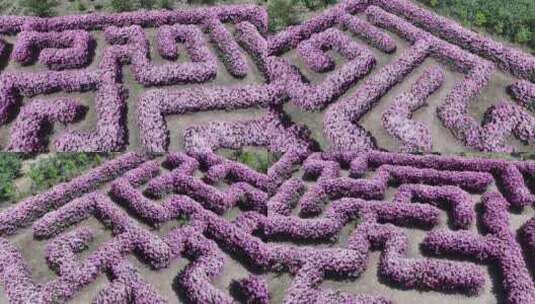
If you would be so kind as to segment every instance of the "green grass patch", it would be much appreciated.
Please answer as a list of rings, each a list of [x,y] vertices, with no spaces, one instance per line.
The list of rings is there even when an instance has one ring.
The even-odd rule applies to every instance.
[[[268,169],[281,157],[280,153],[273,152],[266,149],[245,148],[238,150],[222,149],[218,151],[219,154],[227,158],[241,163],[246,165],[255,170],[262,173],[267,173]]]
[[[31,191],[35,192],[46,189],[58,183],[67,181],[87,170],[100,164],[107,156],[107,154],[93,153],[59,153],[42,159],[31,165],[26,175],[31,179]]]
[[[17,192],[16,187],[14,183],[14,179],[20,175],[20,171],[22,164],[22,156],[16,153],[0,153],[0,201],[11,201],[15,199]]]
[[[531,50],[535,50],[535,6],[533,0],[418,0],[440,13],[440,14],[452,17],[456,19],[465,26],[473,26],[486,29],[489,32],[495,34],[508,40],[523,45],[528,46]]]

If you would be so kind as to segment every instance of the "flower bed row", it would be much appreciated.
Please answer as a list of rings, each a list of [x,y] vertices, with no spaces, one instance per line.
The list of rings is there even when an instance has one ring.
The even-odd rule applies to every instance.
[[[412,47],[408,49],[397,59],[374,74],[363,83],[355,93],[339,101],[327,110],[323,118],[324,128],[324,136],[330,140],[332,149],[370,150],[375,148],[375,142],[365,129],[355,124],[365,113],[369,111],[376,102],[383,96],[396,84],[402,81],[404,77],[420,64],[429,54],[431,44],[425,40],[420,40]]]
[[[364,39],[368,43],[386,53],[394,53],[397,48],[395,41],[386,33],[364,20],[355,16],[349,14],[345,14],[339,17],[339,23],[343,25],[343,27],[348,29],[352,33],[360,38]]]
[[[25,65],[32,63],[36,52],[40,52],[38,58],[39,62],[54,70],[79,68],[89,63],[91,46],[94,42],[90,34],[86,31],[74,30],[75,31],[52,32],[47,33],[26,31],[19,33],[11,56],[13,60]]]
[[[82,288],[94,281],[99,273],[110,272],[111,284],[100,292],[95,299],[96,302],[111,303],[122,298],[125,287],[129,298],[138,301],[157,300],[162,303],[163,299],[144,281],[140,277],[132,267],[124,263],[122,259],[129,253],[136,252],[155,269],[167,267],[171,257],[171,249],[163,240],[142,229],[122,211],[116,208],[111,200],[99,193],[95,192],[77,199],[53,212],[47,214],[33,225],[34,236],[42,238],[50,238],[63,231],[70,226],[76,224],[92,215],[113,231],[115,237],[100,247],[86,259],[79,261],[74,254],[84,249],[92,239],[91,231],[83,227],[59,236],[48,244],[46,252],[47,260],[59,273],[58,278],[39,288],[36,298],[49,299],[53,302],[60,301],[66,301]],[[24,291],[18,288],[19,297],[24,297]],[[119,289],[117,285],[123,285]]]
[[[165,58],[172,60],[176,60],[179,56],[176,44],[177,41],[183,43],[186,50],[192,62],[203,62],[216,65],[216,60],[204,41],[204,37],[201,31],[197,26],[189,25],[166,25],[159,28],[156,33],[156,47],[160,55]]]
[[[138,25],[123,28],[113,27],[107,27],[104,33],[107,41],[117,46],[107,48],[102,60],[99,64],[100,69],[107,69],[111,68],[115,70],[115,75],[121,75],[119,69],[123,63],[131,63],[134,76],[138,82],[146,86],[161,85],[168,85],[180,83],[201,83],[214,78],[216,71],[216,62],[202,39],[197,41],[195,45],[196,49],[189,48],[188,52],[193,54],[193,59],[199,59],[202,61],[196,62],[197,61],[182,63],[167,63],[160,65],[153,65],[149,59],[150,53],[149,43],[142,28]],[[200,38],[195,36],[196,33],[186,29],[189,33],[193,33],[193,38]],[[167,43],[169,41],[164,41],[157,44]]]
[[[231,75],[241,78],[247,76],[247,65],[245,57],[242,53],[237,43],[232,35],[219,20],[215,20],[211,19],[205,24],[212,41],[216,46],[220,53],[224,64]]]
[[[0,215],[0,234],[11,234],[16,232],[20,228],[26,226],[49,211],[62,205],[74,198],[82,195],[94,189],[99,185],[111,180],[128,170],[134,168],[146,160],[143,156],[132,153],[127,153],[96,168],[89,171],[88,172],[65,183],[59,184],[44,192],[28,198],[20,202],[15,206],[4,209]]]
[[[535,58],[526,53],[498,42],[492,40],[492,39],[465,28],[453,21],[445,17],[440,16],[419,6],[408,0],[374,0],[373,2],[378,5],[387,10],[405,18],[417,25],[445,40],[469,50],[470,51],[494,61],[500,68],[522,78],[535,80]]]
[[[109,26],[125,27],[133,25],[138,25],[146,27],[158,27],[164,25],[179,23],[184,24],[201,24],[205,19],[217,18],[224,22],[238,23],[243,21],[247,21],[252,23],[264,33],[267,29],[267,13],[262,7],[253,5],[221,5],[212,7],[198,8],[187,10],[140,10],[133,12],[114,13],[110,14],[96,13],[48,18],[1,16],[0,21],[0,32],[5,33],[15,33],[25,30],[46,32],[53,31],[78,30],[101,30]]]
[[[241,22],[236,25],[235,29],[235,33],[236,41],[250,54],[251,54],[256,63],[259,67],[261,72],[265,74],[266,72],[267,48],[267,42],[254,25],[248,22]]]
[[[527,143],[531,143],[535,141],[535,117],[530,114],[527,110],[522,107],[507,101],[503,101],[489,108],[485,114],[482,125],[481,136],[481,149],[487,151],[513,151],[512,147],[507,144],[507,137],[511,132],[519,139]]]
[[[113,84],[103,84],[99,86],[95,99],[95,104],[97,119],[96,127],[92,130],[74,131],[67,131],[55,140],[55,146],[58,151],[119,151],[125,146],[127,134],[125,119],[126,107],[126,98],[124,89],[121,86]]]
[[[268,37],[268,55],[278,55],[289,49],[295,48],[300,42],[309,38],[314,33],[320,32],[333,26],[336,24],[338,17],[344,12],[337,5],[334,8],[327,10],[316,16],[298,25],[290,26],[284,30],[274,35]]]
[[[7,44],[5,40],[1,39],[0,40],[0,58],[4,58],[7,48]]]
[[[489,263],[495,263],[499,266],[503,279],[503,285],[505,289],[505,303],[510,304],[530,303],[535,302],[535,288],[523,256],[522,250],[516,241],[515,236],[509,229],[509,215],[507,209],[509,205],[498,192],[489,192],[483,196],[482,200],[484,209],[483,218],[483,224],[488,231],[488,235],[480,236],[470,232],[434,231],[426,236],[422,245],[427,250],[436,254],[454,254],[469,257],[478,261]]]
[[[523,174],[530,176],[535,176],[535,163],[531,162],[511,162],[497,159],[465,158],[453,156],[449,157],[443,156],[427,155],[423,156],[410,154],[394,153],[388,153],[376,151],[372,151],[365,153],[358,153],[354,151],[341,151],[322,154],[322,159],[329,160],[336,160],[346,165],[350,166],[350,171],[353,176],[360,176],[368,171],[368,170],[386,165],[405,166],[417,168],[425,168],[450,171],[462,171],[485,172],[495,175],[501,186],[503,192],[508,201],[515,207],[520,208],[531,204],[535,204],[535,197],[526,185],[523,179]],[[485,182],[486,178],[483,178],[481,183],[472,190],[480,192],[485,189]],[[377,175],[382,172],[376,172]]]
[[[307,40],[300,43],[297,49],[298,52],[305,62],[312,70],[319,72],[325,72],[334,69],[334,63],[330,57],[325,52],[326,49],[333,49],[341,53],[348,62],[343,65],[339,70],[331,73],[319,84],[308,84],[301,81],[300,77],[285,75],[285,78],[293,80],[287,84],[287,92],[293,103],[305,110],[319,110],[324,108],[333,100],[348,90],[350,86],[370,72],[375,65],[376,61],[372,53],[367,49],[359,45],[341,31],[332,28],[320,33],[314,34]],[[296,72],[287,69],[286,73],[291,74]]]
[[[531,109],[535,109],[535,84],[525,80],[521,80],[523,81],[518,81],[509,86],[508,89],[509,92],[517,103],[522,106]]]
[[[180,256],[187,256],[192,262],[180,273],[177,283],[188,300],[194,303],[232,303],[233,299],[213,286],[211,282],[223,269],[224,258],[219,246],[232,255],[238,255],[253,266],[265,271],[289,271],[294,277],[285,298],[285,302],[298,303],[319,298],[332,302],[347,301],[354,303],[391,303],[388,299],[363,295],[351,295],[321,288],[321,282],[329,273],[353,279],[363,273],[368,265],[369,252],[372,248],[381,251],[378,273],[381,278],[403,288],[478,294],[487,282],[480,266],[465,262],[408,258],[409,241],[401,226],[433,227],[439,223],[441,213],[433,204],[451,204],[453,225],[457,228],[469,229],[475,218],[475,210],[469,194],[458,188],[481,192],[487,188],[495,175],[508,181],[502,184],[508,197],[519,197],[511,189],[524,187],[520,172],[535,174],[533,162],[516,162],[501,160],[373,152],[342,151],[334,153],[314,153],[302,164],[307,177],[318,177],[318,184],[331,180],[343,186],[343,180],[338,175],[341,166],[350,165],[354,174],[376,169],[376,174],[369,182],[382,184],[381,195],[390,182],[402,183],[392,202],[368,201],[341,193],[317,218],[304,218],[291,214],[295,200],[304,187],[300,179],[289,179],[268,195],[255,187],[267,181],[236,163],[211,152],[169,155],[165,163],[173,168],[173,191],[183,195],[173,195],[158,203],[143,196],[140,185],[151,182],[159,170],[158,161],[147,161],[132,154],[120,160],[129,164],[129,168],[108,164],[94,170],[109,180],[128,170],[124,175],[113,182],[111,192],[118,199],[123,199],[127,207],[143,221],[161,223],[183,216],[190,218],[189,224],[178,226],[161,238],[142,228],[102,193],[94,192],[66,203],[46,197],[41,209],[21,204],[0,213],[1,225],[10,221],[14,230],[38,219],[32,226],[35,238],[55,238],[48,244],[46,252],[47,262],[60,276],[42,287],[32,281],[30,272],[17,248],[7,241],[0,242],[0,279],[10,300],[27,299],[65,301],[103,272],[110,273],[110,285],[96,296],[104,303],[127,296],[140,301],[161,299],[152,287],[140,278],[132,267],[121,262],[126,254],[135,253],[152,267],[158,269],[165,267]],[[532,303],[535,291],[520,248],[508,224],[508,209],[514,205],[492,190],[482,196],[483,212],[481,220],[487,235],[480,236],[468,230],[458,231],[431,230],[424,241],[424,246],[432,254],[452,253],[470,257],[482,262],[496,262],[502,274],[507,304]],[[74,254],[86,248],[92,237],[92,232],[84,227],[63,233],[92,215],[113,231],[113,239],[103,244],[84,260],[79,260]],[[291,246],[270,241],[282,237],[292,240],[324,242],[332,240],[348,223],[358,217],[361,221],[349,236],[345,248]],[[210,204],[219,201],[226,208],[232,206],[224,195],[231,195],[234,202],[243,195],[252,212],[243,212],[232,222],[209,210]],[[253,277],[233,284],[245,297],[244,301],[268,301],[269,296],[264,283]],[[192,173],[199,166],[205,171],[209,182],[228,176],[231,166],[236,179],[229,189],[222,191],[206,184]],[[48,191],[77,191],[66,197],[66,201],[93,189],[94,184],[82,189],[69,189],[81,181],[93,182],[84,177]],[[531,223],[522,227],[522,239],[531,244]],[[357,186],[368,192],[367,179],[353,179]],[[91,175],[95,183],[101,182],[99,175]]]
[[[21,95],[25,97],[33,97],[40,94],[49,94],[57,91],[76,92],[83,92],[96,89],[99,81],[99,76],[97,72],[82,69],[74,71],[51,71],[44,73],[21,73],[17,72],[11,73],[3,73],[0,77],[0,125],[6,123],[10,117],[9,113],[17,102],[17,98]]]
[[[74,122],[80,115],[84,108],[79,103],[72,99],[60,99],[55,101],[36,100],[25,106],[21,110],[10,131],[10,142],[8,148],[10,151],[21,152],[42,152],[46,150],[47,140],[47,128],[55,122],[65,124]]]
[[[439,67],[434,65],[425,70],[408,91],[398,95],[390,107],[382,114],[382,124],[389,134],[401,140],[403,143],[400,150],[404,152],[417,152],[419,151],[428,152],[432,151],[432,141],[429,129],[421,123],[411,119],[412,113],[425,104],[427,98],[434,92],[439,89],[445,78],[443,70]]]
[[[266,85],[253,85],[230,87],[217,87],[195,88],[179,90],[152,90],[144,93],[140,100],[137,112],[142,144],[144,149],[154,152],[162,152],[166,151],[169,141],[169,136],[165,121],[164,115],[177,114],[182,114],[190,112],[213,110],[230,110],[250,107],[254,106],[267,107],[271,105],[276,105],[282,102],[283,98],[283,90],[280,85],[274,84]]]
[[[393,201],[397,203],[410,203],[414,200],[427,203],[434,205],[441,204],[451,204],[451,206],[447,206],[452,210],[452,223],[455,228],[462,229],[469,229],[471,225],[475,222],[476,217],[474,205],[475,206],[469,193],[457,187],[451,186],[433,186],[418,184],[403,184],[398,189],[394,196]]]
[[[255,120],[232,122],[213,122],[206,125],[190,127],[184,132],[184,147],[186,151],[199,152],[208,152],[223,148],[237,149],[246,146],[261,146],[268,147],[272,151],[288,151],[294,148],[306,151],[310,149],[311,142],[308,129],[291,123],[286,116],[277,111],[271,110],[263,117]]]
[[[431,41],[434,45],[432,55],[451,63],[457,69],[467,74],[463,80],[457,82],[442,104],[437,109],[438,116],[445,126],[459,139],[468,146],[479,150],[496,152],[503,151],[508,152],[512,151],[512,147],[506,144],[506,136],[512,132],[520,139],[524,141],[530,141],[532,136],[529,124],[532,117],[518,106],[501,104],[488,110],[487,117],[482,126],[472,117],[468,115],[468,107],[471,100],[480,93],[482,88],[487,84],[494,69],[494,65],[490,62],[476,57],[472,54],[457,47],[434,37],[399,17],[384,11],[380,7],[371,6],[366,9],[366,14],[372,23],[381,27],[393,30],[412,42],[424,39]],[[510,92],[520,100],[520,105],[526,105],[527,96],[519,92],[529,92],[529,81],[520,81],[509,88]],[[410,132],[415,131],[411,127]]]

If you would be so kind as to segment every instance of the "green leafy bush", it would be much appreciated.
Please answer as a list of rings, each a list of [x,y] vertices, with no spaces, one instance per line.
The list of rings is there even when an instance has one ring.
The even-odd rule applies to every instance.
[[[152,9],[155,5],[155,0],[139,0],[139,5],[141,8],[148,9]]]
[[[297,4],[295,0],[269,0],[267,5],[269,20],[269,27],[270,31],[277,31],[289,25],[296,23],[298,20],[298,13],[296,9],[296,4]]]
[[[55,0],[22,0],[21,5],[26,8],[29,12],[31,14],[37,16],[45,17],[48,16],[52,16],[54,13],[54,9],[59,3]]]
[[[87,8],[83,1],[82,0],[78,0],[75,2],[75,6],[78,11],[82,12],[87,10]]]
[[[31,179],[32,183],[31,187],[32,191],[39,191],[61,182],[67,181],[90,168],[100,164],[105,156],[105,154],[91,153],[59,153],[52,156],[39,160],[31,166],[26,175]]]
[[[173,7],[173,0],[159,0],[158,5],[159,8],[164,9],[172,9]]]
[[[435,9],[442,14],[454,17],[465,25],[469,26],[474,25],[479,27],[483,27],[490,32],[497,34],[511,41],[526,45],[535,49],[535,6],[532,0],[418,0],[424,3]]]
[[[19,171],[21,167],[22,163],[22,158],[19,154],[13,153],[0,153],[0,201],[9,201],[14,199],[16,195],[16,188],[14,184],[14,179],[19,175]]]
[[[133,10],[134,8],[134,3],[131,1],[133,0],[111,0],[111,8],[115,11],[120,12]]]
[[[279,156],[278,154],[265,150],[259,151],[245,150],[241,149],[243,150],[238,150],[233,153],[232,158],[237,161],[246,165],[260,172],[265,173],[267,172],[270,166],[278,160]]]

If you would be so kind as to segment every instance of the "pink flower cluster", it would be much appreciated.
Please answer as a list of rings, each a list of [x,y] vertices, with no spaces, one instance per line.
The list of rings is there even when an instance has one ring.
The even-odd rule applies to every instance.
[[[452,223],[455,228],[462,229],[469,229],[474,222],[476,217],[474,206],[475,205],[469,193],[457,187],[451,186],[433,186],[418,184],[403,184],[398,189],[394,196],[393,201],[399,203],[410,203],[415,200],[432,204],[449,204],[452,211]]]
[[[1,39],[0,40],[0,57],[2,57],[2,59],[5,55],[5,53],[7,49],[7,44],[5,40]]]
[[[261,70],[262,73],[265,73],[267,56],[267,42],[258,30],[252,23],[246,22],[242,22],[237,24],[235,28],[235,36],[237,41],[248,53],[252,55],[257,64]]]
[[[523,225],[520,231],[520,235],[529,251],[529,253],[532,258],[535,257],[535,218],[532,218],[527,222]]]
[[[160,55],[165,58],[175,60],[179,57],[176,41],[183,43],[186,50],[192,62],[202,62],[213,68],[217,65],[216,60],[204,42],[204,38],[199,28],[193,25],[166,25],[159,28],[156,33],[156,46]]]
[[[481,132],[482,149],[486,151],[512,151],[512,148],[506,142],[508,136],[511,132],[519,139],[527,143],[535,142],[535,117],[530,114],[527,110],[517,105],[507,101],[502,101],[491,107],[487,111],[483,120],[483,124]]]
[[[515,48],[507,46],[488,37],[465,28],[453,21],[423,8],[408,0],[372,0],[373,3],[394,14],[404,17],[412,23],[417,25],[429,32],[451,43],[459,46],[488,59],[496,63],[500,68],[513,74],[516,76],[528,79],[535,79],[535,59],[534,57]]]
[[[375,65],[376,61],[372,53],[367,49],[359,45],[348,36],[339,30],[332,28],[313,35],[309,39],[302,42],[298,45],[297,51],[308,66],[313,70],[319,72],[325,72],[334,69],[334,63],[330,57],[326,54],[326,50],[333,49],[340,53],[348,62],[341,67],[338,71],[331,73],[320,83],[316,85],[304,83],[298,77],[289,75],[294,82],[288,83],[287,87],[288,95],[293,103],[306,110],[319,110],[325,108],[329,103],[349,89],[350,86],[370,72]],[[293,73],[289,69],[287,73]]]
[[[305,21],[298,25],[290,26],[284,30],[268,37],[268,55],[278,55],[289,49],[295,48],[300,42],[309,38],[312,34],[320,32],[332,27],[337,23],[339,17],[344,11],[338,6],[336,6],[332,9],[328,9],[314,17]]]
[[[0,77],[0,124],[4,124],[8,121],[10,112],[16,104],[19,96],[29,97],[33,97],[40,94],[49,94],[57,91],[74,92],[83,92],[96,89],[100,77],[96,71],[81,70],[67,71],[48,71],[44,73],[25,73],[21,72],[3,73]]]
[[[51,69],[55,70],[79,68],[89,63],[90,57],[90,49],[94,41],[90,34],[86,31],[77,30],[56,32],[42,32],[24,31],[18,34],[11,57],[16,61],[22,64],[31,64],[36,52],[40,51],[38,59],[40,63],[46,65]]]
[[[521,80],[514,83],[508,87],[508,91],[517,103],[522,106],[531,109],[535,109],[535,84],[530,82],[526,80]]]
[[[489,109],[482,126],[472,117],[468,115],[468,107],[472,99],[479,94],[484,86],[488,84],[491,75],[495,68],[493,63],[479,58],[468,52],[435,37],[394,14],[389,13],[376,6],[371,6],[366,9],[367,18],[375,25],[392,30],[411,42],[426,40],[433,44],[431,55],[452,63],[454,67],[466,74],[463,80],[457,82],[442,104],[437,108],[437,115],[444,125],[459,139],[468,146],[480,150],[497,152],[501,151],[510,152],[513,148],[505,143],[507,135],[512,132],[520,139],[524,141],[531,141],[531,131],[529,125],[532,118],[528,112],[519,107],[501,104]],[[526,87],[529,82],[519,82],[517,86]],[[514,85],[509,89],[512,93]],[[525,102],[519,101],[524,106]]]
[[[138,124],[141,136],[141,142],[145,150],[153,152],[162,152],[166,151],[169,143],[169,137],[164,115],[177,114],[183,114],[191,112],[221,109],[230,110],[251,107],[257,105],[264,108],[272,105],[276,105],[282,103],[283,89],[280,85],[274,84],[268,84],[264,85],[250,85],[242,86],[194,88],[178,90],[151,90],[143,94],[141,98],[137,109],[138,119]]]
[[[386,53],[392,53],[396,51],[397,47],[395,41],[386,33],[364,20],[355,16],[348,14],[340,16],[339,22],[352,33],[363,39],[370,44],[375,47]]]
[[[409,238],[400,226],[435,227],[441,220],[439,206],[451,209],[452,230],[434,229],[427,233],[423,246],[431,255],[456,254],[486,263],[496,263],[502,275],[507,304],[531,303],[535,298],[535,289],[518,243],[509,227],[508,208],[535,202],[522,179],[522,173],[535,175],[534,162],[377,152],[340,151],[327,153],[314,153],[305,160],[294,161],[304,169],[305,178],[317,178],[317,182],[300,198],[322,195],[321,190],[334,199],[313,219],[291,214],[305,188],[303,182],[294,177],[279,183],[269,174],[262,174],[211,152],[169,154],[164,164],[173,170],[157,177],[160,162],[129,154],[113,160],[70,182],[56,186],[42,194],[28,199],[0,213],[2,233],[13,233],[33,222],[32,230],[35,238],[50,239],[45,249],[46,262],[59,276],[42,286],[34,282],[30,271],[18,249],[5,239],[0,240],[0,281],[10,301],[65,302],[104,272],[109,274],[110,284],[97,294],[96,303],[114,303],[129,300],[160,303],[165,301],[124,258],[131,253],[155,269],[165,268],[181,256],[190,260],[175,282],[188,301],[195,303],[233,303],[233,299],[210,282],[224,270],[225,258],[221,248],[262,272],[290,272],[293,278],[284,300],[289,303],[313,303],[319,299],[326,303],[392,303],[387,298],[365,295],[354,295],[320,287],[326,276],[335,274],[343,278],[356,278],[366,270],[371,250],[380,250],[378,274],[386,283],[405,288],[478,294],[486,283],[481,267],[472,263],[430,258],[413,258],[408,256]],[[269,303],[267,284],[259,277],[251,276],[232,283],[246,303]],[[113,232],[112,239],[102,244],[84,259],[75,255],[88,247],[93,237],[91,230],[83,226],[69,229],[92,216]],[[482,196],[483,211],[481,221],[487,234],[481,236],[471,230],[476,216],[473,202],[468,191],[484,192],[495,177],[507,199],[491,189]],[[325,243],[333,240],[347,224],[359,217],[360,222],[348,237],[343,247],[323,246],[295,246],[273,241],[282,240]],[[189,219],[187,224],[179,225],[161,237],[130,219],[133,214],[141,221],[156,226],[183,216]],[[371,194],[383,198],[387,184],[399,184],[392,201],[365,200]],[[101,183],[113,180],[110,193],[114,201],[97,191],[84,195]],[[532,225],[530,221],[521,228],[521,240],[532,246]],[[243,211],[232,221],[220,215],[238,203]],[[143,195],[144,183],[148,192],[161,191],[162,201],[154,201]],[[349,166],[353,177],[340,177],[340,168]],[[224,179],[231,185],[220,190],[211,184]],[[368,171],[376,171],[375,176],[357,178]],[[197,168],[204,173],[203,179],[197,177]],[[124,205],[129,213],[116,206],[116,202]],[[174,194],[163,198],[171,190]]]
[[[125,102],[126,97],[123,87],[113,84],[101,84],[98,89],[95,99],[97,122],[96,128],[92,130],[74,131],[68,131],[58,137],[55,141],[55,146],[58,151],[117,151],[122,149],[126,142],[127,132],[124,120],[125,120],[126,105]]]
[[[211,19],[205,24],[212,41],[218,49],[225,65],[230,74],[236,77],[245,77],[247,74],[247,67],[246,60],[233,36],[219,20]]]
[[[427,251],[436,254],[453,254],[465,256],[486,263],[496,263],[500,268],[503,278],[503,285],[505,289],[505,303],[510,304],[531,303],[535,302],[535,287],[523,257],[522,250],[516,241],[515,236],[509,229],[509,217],[507,209],[510,205],[498,192],[487,192],[482,199],[484,210],[482,219],[484,227],[488,230],[488,234],[482,237],[467,231],[434,231],[429,233],[422,244]]]
[[[294,124],[283,114],[278,111],[273,110],[269,110],[265,116],[258,119],[234,122],[213,122],[206,125],[190,127],[184,133],[184,146],[186,151],[199,152],[207,152],[216,150],[222,148],[236,149],[245,146],[260,146],[267,147],[272,151],[279,151],[286,152],[294,149],[304,151],[310,150],[312,146],[312,142],[308,129],[302,126]]]
[[[209,18],[217,18],[224,22],[238,23],[243,21],[247,21],[253,24],[263,32],[267,31],[267,13],[262,7],[254,5],[222,5],[210,7],[202,7],[184,10],[140,10],[132,12],[114,13],[110,14],[100,13],[93,13],[81,15],[72,15],[49,18],[6,16],[2,16],[0,20],[0,33],[16,33],[23,30],[30,31],[39,31],[44,32],[55,31],[59,32],[67,30],[102,30],[109,26],[125,27],[133,25],[138,25],[146,27],[158,27],[164,25],[179,23],[184,24],[199,24]]]
[[[110,161],[75,178],[68,182],[59,184],[42,193],[30,197],[20,202],[15,206],[4,209],[0,215],[0,234],[12,234],[19,228],[27,226],[28,224],[42,216],[51,210],[67,203],[71,200],[97,188],[98,186],[115,178],[128,170],[136,167],[147,159],[144,156],[132,153],[127,153],[115,159]]]
[[[149,43],[141,26],[133,26],[121,28],[117,27],[108,27],[105,31],[106,40],[110,43],[117,46],[107,48],[102,60],[98,66],[102,69],[113,68],[115,71],[114,75],[120,75],[120,69],[123,63],[131,63],[133,74],[137,81],[146,86],[161,85],[169,85],[179,83],[198,83],[206,81],[215,77],[216,64],[212,56],[207,53],[206,46],[201,40],[195,45],[198,49],[189,48],[188,51],[194,54],[193,59],[203,60],[198,62],[193,61],[184,63],[167,63],[160,65],[153,65],[149,59],[150,51]],[[169,42],[165,40],[157,45]],[[157,38],[163,38],[160,34]],[[196,34],[190,30],[188,32]]]
[[[390,88],[402,81],[404,77],[414,69],[429,55],[431,44],[425,40],[419,40],[415,45],[408,49],[397,59],[372,75],[363,83],[355,93],[340,100],[326,111],[323,120],[325,137],[330,140],[332,149],[370,150],[375,148],[375,142],[365,129],[355,124],[365,113],[369,111],[378,100],[387,93]]]
[[[505,136],[512,132],[523,141],[530,141],[531,132],[527,126],[532,120],[528,113],[512,107],[500,107],[491,111],[499,123],[481,124],[468,114],[469,103],[489,81],[495,65],[523,79],[512,85],[509,91],[521,106],[531,107],[535,60],[530,56],[467,30],[447,19],[440,17],[405,0],[345,0],[304,22],[264,38],[267,27],[267,14],[261,7],[250,5],[233,5],[173,11],[142,11],[113,14],[92,14],[47,18],[0,16],[0,33],[19,34],[12,57],[22,63],[30,63],[35,52],[40,51],[40,60],[52,69],[76,69],[87,63],[92,41],[90,31],[103,29],[109,46],[105,49],[97,70],[39,73],[5,73],[0,86],[0,123],[6,123],[19,94],[25,97],[61,91],[67,92],[97,90],[112,101],[110,110],[97,99],[98,124],[94,129],[85,131],[69,131],[60,137],[55,147],[60,151],[103,151],[124,149],[126,142],[124,101],[119,102],[121,74],[124,65],[130,65],[136,80],[146,86],[204,83],[216,77],[217,62],[207,46],[199,27],[205,30],[219,53],[228,71],[235,77],[246,77],[248,70],[246,57],[241,50],[240,45],[254,58],[268,83],[264,85],[225,88],[209,86],[201,89],[196,87],[178,91],[153,91],[144,93],[137,108],[142,144],[147,151],[164,152],[170,142],[164,116],[206,110],[278,106],[288,100],[303,110],[322,110],[372,70],[376,61],[371,51],[357,43],[341,30],[346,30],[383,52],[391,53],[396,50],[396,41],[383,28],[408,40],[412,45],[406,52],[368,79],[356,91],[328,109],[323,117],[324,133],[333,149],[351,149],[368,150],[376,148],[375,140],[358,122],[391,88],[400,82],[429,56],[451,64],[453,68],[466,74],[465,78],[457,83],[437,112],[442,122],[455,136],[469,147],[487,151],[509,151],[513,149],[503,143]],[[424,101],[432,90],[420,96],[402,95],[385,116],[384,123],[389,132],[405,142],[401,151],[429,151],[432,147],[428,130],[422,125],[407,119]],[[278,56],[295,47],[300,56],[311,69],[318,72],[332,71],[334,60],[327,55],[328,50],[338,51],[347,61],[341,68],[326,75],[321,82],[312,84],[300,74],[297,68]],[[162,57],[174,61],[157,64],[150,60],[149,42],[144,32],[144,27],[159,27],[156,34],[156,46]],[[183,43],[191,62],[177,62],[177,42]],[[227,27],[226,23],[234,24],[234,36]],[[514,117],[506,118],[502,113],[514,112]],[[400,104],[409,105],[413,100],[416,104],[406,108]]]
[[[401,140],[403,143],[400,150],[404,152],[417,152],[419,151],[428,152],[432,151],[432,142],[430,132],[426,126],[419,122],[411,120],[412,113],[424,105],[427,98],[441,86],[444,81],[445,76],[443,71],[440,67],[433,65],[426,69],[411,87],[408,91],[398,95],[390,107],[382,114],[382,124],[389,134]]]
[[[55,101],[36,100],[23,107],[12,127],[10,133],[10,142],[8,148],[10,151],[21,152],[41,152],[46,151],[46,144],[47,128],[55,122],[65,124],[73,122],[79,117],[83,107],[73,99],[60,99]]]
[[[269,295],[267,287],[265,280],[259,277],[250,275],[249,277],[240,280],[234,281],[234,285],[240,294],[241,298],[244,299],[246,304],[269,304]]]

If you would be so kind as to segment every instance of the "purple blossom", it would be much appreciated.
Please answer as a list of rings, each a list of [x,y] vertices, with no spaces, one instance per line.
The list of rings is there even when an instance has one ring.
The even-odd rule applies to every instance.
[[[425,70],[408,91],[398,95],[390,107],[382,114],[382,123],[389,134],[401,140],[403,144],[400,150],[404,152],[416,152],[421,151],[428,152],[432,151],[432,147],[431,134],[427,127],[420,123],[411,119],[412,113],[425,104],[427,98],[443,84],[445,76],[443,70],[437,66],[431,66]]]
[[[16,120],[11,128],[10,137],[10,142],[8,148],[10,151],[23,152],[41,152],[46,151],[46,134],[45,130],[46,126],[55,123],[67,124],[75,121],[82,114],[83,107],[73,99],[60,99],[55,101],[36,100],[23,107]]]
[[[508,91],[518,104],[524,107],[531,109],[535,109],[535,84],[532,83],[526,80],[522,80],[516,82],[512,84],[508,87]]]
[[[54,70],[79,68],[89,63],[90,57],[90,50],[93,40],[91,36],[88,32],[79,30],[70,30],[72,31],[54,32],[45,33],[41,32],[32,32],[24,31],[18,34],[11,57],[16,61],[25,65],[30,64],[36,52],[40,51],[38,58],[39,62]]]

